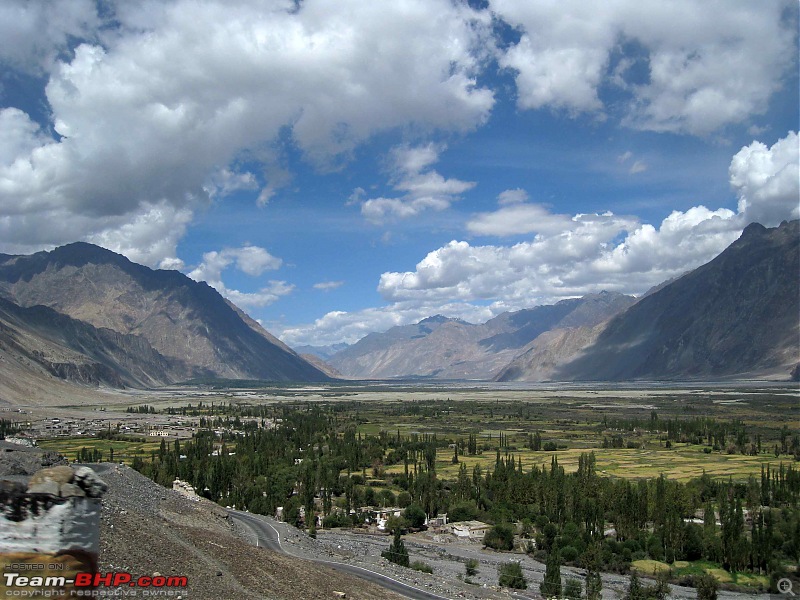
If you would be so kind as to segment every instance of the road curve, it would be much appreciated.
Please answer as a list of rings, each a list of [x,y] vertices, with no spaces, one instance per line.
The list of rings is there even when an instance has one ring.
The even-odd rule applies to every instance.
[[[448,600],[447,598],[411,586],[376,572],[355,565],[320,559],[307,558],[300,556],[300,558],[325,565],[335,570],[357,576],[396,593],[415,600]],[[244,513],[240,511],[228,510],[232,518],[249,528],[256,535],[256,545],[289,555],[294,556],[283,548],[278,530],[269,523],[250,513]]]

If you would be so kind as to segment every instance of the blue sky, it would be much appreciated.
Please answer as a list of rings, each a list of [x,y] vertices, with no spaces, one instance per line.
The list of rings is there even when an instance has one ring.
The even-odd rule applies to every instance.
[[[152,267],[173,268],[210,283],[291,345],[353,342],[366,334],[440,313],[476,322],[504,312],[607,289],[636,294],[712,259],[753,220],[771,226],[798,216],[798,121],[797,6],[796,2],[675,1],[548,2],[417,0],[377,3],[353,0],[255,1],[8,1],[0,7],[0,100],[0,253],[28,253],[80,240],[97,243]]]

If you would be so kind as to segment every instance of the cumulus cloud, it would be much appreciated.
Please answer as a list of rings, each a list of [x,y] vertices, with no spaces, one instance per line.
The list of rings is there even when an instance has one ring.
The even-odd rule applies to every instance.
[[[20,64],[48,64],[46,98],[57,137],[51,138],[17,114],[6,114],[0,125],[4,163],[0,164],[0,212],[11,219],[2,249],[29,242],[14,233],[35,220],[50,245],[96,235],[106,217],[125,218],[132,224],[148,205],[170,204],[176,212],[193,212],[235,190],[259,188],[259,201],[265,203],[286,180],[286,171],[277,162],[286,136],[307,160],[322,168],[335,168],[348,158],[355,147],[378,132],[412,126],[416,132],[471,130],[486,120],[494,102],[493,93],[475,82],[489,45],[490,14],[444,0],[410,0],[384,5],[355,1],[309,0],[299,5],[289,0],[267,3],[177,0],[170,3],[118,3],[113,26],[100,29],[92,2],[53,2],[46,9],[29,2],[4,3],[3,10],[21,14],[2,20],[5,39],[30,40],[18,45],[4,45],[4,60]],[[74,217],[69,239],[53,224],[38,217],[58,210]],[[83,42],[59,60],[44,60],[60,52],[72,35]],[[263,165],[261,172],[239,171],[233,166],[241,160]],[[174,260],[174,246],[150,261]],[[121,237],[115,244],[132,255]],[[442,185],[431,172],[428,185]]]
[[[218,291],[239,307],[250,308],[264,307],[274,303],[282,297],[288,295],[294,291],[295,287],[294,285],[281,280],[270,280],[267,286],[261,288],[256,292],[241,292],[237,290],[224,288]]]
[[[787,136],[779,140],[771,148],[757,141],[743,148],[734,156],[729,169],[731,184],[737,191],[739,197],[738,208],[747,222],[758,222],[766,226],[775,226],[783,220],[800,219],[800,143],[797,132],[790,132]]]
[[[52,0],[48,2],[30,2],[26,0],[5,0],[0,6],[0,39],[4,40],[0,47],[0,63],[4,63],[20,70],[36,74],[48,71],[59,54],[67,50],[71,38],[82,39],[92,37],[101,20],[97,14],[96,3],[92,0]]]
[[[214,288],[237,305],[243,307],[262,307],[273,303],[283,296],[287,295],[293,291],[295,286],[279,280],[270,280],[267,286],[251,293],[228,288],[222,280],[222,273],[231,266],[252,277],[260,276],[265,270],[275,270],[281,268],[282,260],[272,255],[262,247],[247,245],[240,248],[225,248],[219,251],[212,251],[203,254],[203,261],[187,275],[197,281],[204,281]]]
[[[214,287],[219,283],[223,271],[233,264],[241,271],[251,276],[261,275],[266,269],[275,270],[280,268],[282,264],[282,259],[273,256],[262,247],[247,245],[240,248],[226,248],[221,250],[204,253],[202,263],[189,273],[189,277],[198,281],[205,281]]]
[[[713,210],[701,205],[682,211],[674,211],[657,226],[640,222],[637,218],[603,214],[579,214],[572,217],[552,213],[540,205],[524,203],[501,206],[496,212],[478,214],[467,226],[475,234],[496,236],[536,233],[532,240],[510,246],[472,245],[464,241],[454,241],[430,253],[417,264],[414,271],[383,273],[377,290],[390,302],[426,302],[457,299],[464,302],[501,298],[506,304],[521,307],[604,290],[638,294],[667,279],[677,276],[710,260],[736,239],[747,224],[756,220],[771,227],[786,219],[798,218],[799,207],[798,140],[796,132],[791,132],[771,147],[755,142],[743,148],[733,157],[730,168],[731,184],[739,193],[739,212],[723,208]]]
[[[623,123],[639,129],[707,135],[728,124],[742,122],[754,115],[763,113],[773,92],[780,87],[780,79],[796,58],[796,21],[784,18],[790,3],[755,4],[743,2],[677,0],[644,7],[638,0],[617,0],[599,5],[575,0],[560,2],[518,2],[514,0],[491,0],[490,6],[497,16],[522,32],[520,40],[501,54],[499,64],[515,72],[520,109],[556,108],[572,114],[590,113],[604,118],[607,108],[599,92],[605,83],[632,97],[623,116]]]
[[[438,161],[439,154],[443,149],[431,144],[418,147],[401,146],[393,149],[390,154],[390,165],[391,181],[394,189],[404,193],[401,197],[393,198],[382,197],[373,199],[361,200],[365,193],[362,188],[356,188],[348,201],[349,204],[360,202],[362,215],[373,223],[381,223],[390,218],[402,219],[413,217],[427,210],[441,211],[446,209],[455,201],[459,199],[459,195],[473,188],[477,184],[456,179],[447,179],[434,170],[430,169],[431,165]]]
[[[533,240],[509,246],[480,245],[474,246],[464,241],[454,241],[430,253],[409,272],[387,272],[381,276],[378,290],[387,301],[426,302],[456,298],[464,302],[501,298],[503,306],[521,308],[604,290],[628,293],[640,293],[666,279],[678,275],[707,261],[733,241],[740,233],[731,210],[710,211],[700,206],[685,212],[674,212],[656,228],[630,217],[620,217],[610,214],[575,215],[565,227],[536,235]],[[539,214],[541,207],[529,206]]]

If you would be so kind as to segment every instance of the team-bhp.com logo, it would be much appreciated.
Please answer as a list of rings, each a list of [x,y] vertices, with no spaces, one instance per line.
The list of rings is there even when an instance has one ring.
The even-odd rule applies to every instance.
[[[159,593],[147,594],[148,589],[154,591],[169,588],[186,588],[189,580],[184,576],[163,576],[159,575],[134,577],[130,572],[92,573],[77,573],[72,579],[64,576],[52,576],[24,575],[16,573],[3,573],[6,589],[6,595],[19,597],[37,595],[42,595],[41,591],[37,594],[25,593],[34,588],[38,590],[55,590],[69,586],[73,586],[70,595],[81,596],[104,595],[96,593],[98,588],[143,588],[143,595],[164,595]]]

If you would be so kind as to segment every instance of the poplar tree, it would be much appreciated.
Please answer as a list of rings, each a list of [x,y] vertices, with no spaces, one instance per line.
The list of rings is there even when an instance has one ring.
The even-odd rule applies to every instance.
[[[585,582],[586,596],[586,600],[601,600],[602,580],[600,573],[600,545],[596,541],[587,546],[583,556],[583,565],[586,570]]]
[[[546,563],[546,568],[543,581],[540,585],[540,591],[545,598],[559,598],[562,594],[562,589],[560,573],[560,554],[557,546],[555,546],[548,555]]]

